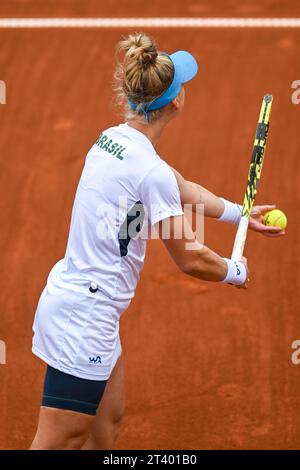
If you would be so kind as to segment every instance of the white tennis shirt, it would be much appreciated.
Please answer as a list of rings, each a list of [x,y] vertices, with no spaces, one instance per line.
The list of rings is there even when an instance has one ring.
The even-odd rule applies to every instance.
[[[149,139],[142,133],[125,123],[105,130],[87,154],[84,168],[79,182],[73,208],[71,224],[65,257],[56,264],[50,273],[47,284],[50,289],[52,285],[79,290],[89,281],[95,282],[101,292],[113,300],[126,301],[133,297],[135,289],[144,260],[146,247],[145,228],[169,217],[183,214],[177,182],[173,172],[166,162],[159,157]],[[141,228],[140,232],[134,228]]]

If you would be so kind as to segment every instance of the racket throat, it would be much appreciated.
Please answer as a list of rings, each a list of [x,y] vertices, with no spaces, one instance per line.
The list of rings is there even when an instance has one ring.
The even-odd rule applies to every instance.
[[[231,258],[234,261],[239,261],[242,259],[246,237],[247,232],[249,223],[249,220],[247,216],[242,216],[240,221],[236,235],[232,253]]]

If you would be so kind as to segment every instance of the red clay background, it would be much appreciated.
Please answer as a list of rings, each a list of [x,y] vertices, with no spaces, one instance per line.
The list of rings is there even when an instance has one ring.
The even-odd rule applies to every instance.
[[[183,115],[168,127],[159,146],[159,153],[186,177],[229,199],[242,201],[258,115],[263,95],[268,91],[275,96],[268,146],[257,203],[275,203],[288,214],[289,226],[285,239],[271,240],[250,232],[246,250],[251,272],[251,288],[246,292],[227,286],[199,282],[180,274],[159,241],[150,241],[145,266],[135,299],[120,323],[126,368],[127,405],[125,419],[116,445],[117,449],[223,449],[300,448],[300,367],[291,363],[291,342],[300,338],[299,279],[299,185],[299,131],[300,107],[291,103],[291,83],[300,77],[300,29],[149,29],[162,50],[188,49],[198,57],[200,74],[186,89],[186,105]],[[120,120],[113,107],[111,85],[114,66],[113,52],[116,41],[129,30],[2,30],[0,34],[0,78],[7,84],[7,104],[0,106],[0,138],[1,160],[0,184],[1,232],[1,312],[0,337],[7,345],[7,365],[0,365],[0,449],[28,448],[35,431],[45,365],[31,354],[31,327],[37,302],[50,268],[64,254],[74,194],[87,151],[101,130]],[[268,1],[245,7],[245,2],[173,2],[162,9],[162,2],[152,2],[146,7],[139,2],[131,2],[130,11],[126,2],[66,1],[1,1],[0,16],[300,16],[300,7],[294,2]],[[236,228],[213,221],[206,221],[205,243],[225,257],[230,254]]]

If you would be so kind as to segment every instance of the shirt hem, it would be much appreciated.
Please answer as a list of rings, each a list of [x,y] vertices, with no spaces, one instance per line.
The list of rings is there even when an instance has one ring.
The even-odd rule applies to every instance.
[[[169,210],[162,213],[158,216],[154,218],[153,217],[152,225],[153,225],[169,217],[175,216],[179,216],[184,215],[184,212],[181,210],[177,210],[171,211]]]
[[[114,366],[118,359],[121,354],[121,349],[118,355],[109,371],[109,372],[101,374],[95,374],[87,373],[81,370],[75,368],[63,366],[57,361],[53,360],[48,357],[34,346],[32,348],[33,355],[34,354],[42,360],[47,364],[55,369],[65,373],[76,377],[95,381],[104,380],[108,380],[110,376]]]

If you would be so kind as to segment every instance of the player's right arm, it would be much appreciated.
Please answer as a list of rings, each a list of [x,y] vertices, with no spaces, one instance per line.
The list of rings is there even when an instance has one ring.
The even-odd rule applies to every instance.
[[[234,264],[232,261],[221,257],[206,246],[197,241],[192,229],[184,215],[167,218],[163,224],[169,224],[170,230],[168,237],[163,237],[163,227],[161,221],[159,225],[159,233],[162,240],[169,253],[180,270],[185,273],[196,278],[208,281],[232,283],[243,288],[247,288],[248,271],[246,259],[245,258],[240,262]],[[187,249],[187,246],[191,246],[193,242],[193,249]],[[181,236],[177,237],[180,232]]]
[[[158,162],[142,179],[138,188],[138,196],[144,207],[147,219],[151,226],[158,227],[160,235],[165,245],[178,267],[185,273],[203,280],[219,282],[222,281],[228,283],[247,287],[247,269],[245,265],[242,261],[233,261],[226,258],[222,258],[207,247],[203,246],[196,238],[191,226],[182,209],[179,190],[175,175],[166,163]],[[164,230],[166,224],[168,230]]]

